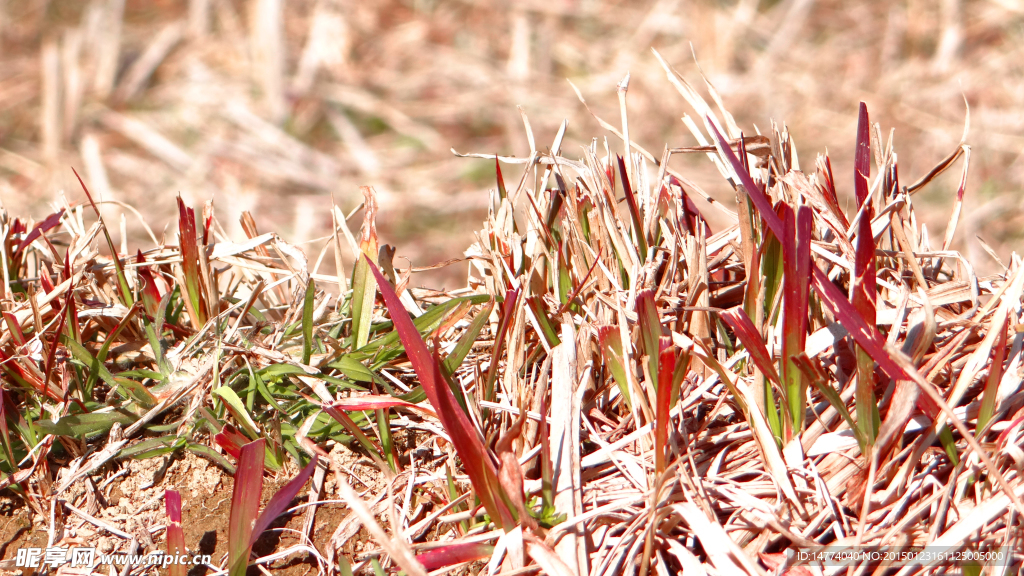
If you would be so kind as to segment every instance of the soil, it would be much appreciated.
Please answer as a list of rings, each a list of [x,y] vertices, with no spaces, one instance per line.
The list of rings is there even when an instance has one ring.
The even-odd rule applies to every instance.
[[[178,489],[182,498],[182,524],[186,546],[191,554],[209,554],[215,567],[226,565],[233,478],[211,462],[191,454],[169,457],[116,462],[91,478],[96,492],[86,489],[82,480],[61,495],[62,499],[100,520],[135,536],[139,541],[138,555],[166,548],[163,526],[167,523],[163,500],[164,489]],[[0,494],[0,574],[34,574],[31,570],[15,569],[14,562],[18,549],[30,547],[46,548],[49,537],[49,519],[36,514],[25,501],[8,490]],[[130,542],[93,526],[78,516],[70,514],[58,525],[56,546],[94,546],[102,553],[128,553]],[[331,537],[348,513],[347,507],[337,502],[336,479],[328,474],[316,513],[310,536],[314,546],[324,555],[328,553]],[[253,546],[254,557],[262,557],[300,543],[307,506],[278,518]],[[367,485],[355,485],[357,491],[369,490],[375,494],[384,489],[384,478],[371,462],[337,444],[330,453],[333,463],[353,471]],[[300,576],[319,573],[317,561],[308,553],[298,552],[264,567],[277,574]],[[339,549],[339,554],[350,556],[369,548],[367,532],[361,528]],[[290,477],[282,473],[278,478],[265,477],[261,508]],[[298,506],[308,501],[308,485],[291,505]],[[196,566],[188,574],[194,576],[212,573],[207,567]],[[159,569],[139,567],[132,574],[159,574]],[[143,528],[152,533],[150,543],[142,533]],[[248,573],[252,575],[262,574],[254,565]],[[105,483],[103,476],[116,479]]]

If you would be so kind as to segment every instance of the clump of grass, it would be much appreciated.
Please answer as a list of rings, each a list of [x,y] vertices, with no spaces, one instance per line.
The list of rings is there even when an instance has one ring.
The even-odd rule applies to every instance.
[[[500,166],[487,220],[469,252],[469,287],[449,293],[410,288],[412,268],[398,269],[376,234],[376,195],[364,187],[364,222],[358,242],[337,206],[331,238],[313,265],[301,251],[242,216],[248,239],[226,239],[211,205],[197,214],[179,198],[179,243],[120,254],[101,220],[87,225],[83,205],[69,205],[36,225],[3,216],[4,322],[0,351],[5,384],[0,403],[4,483],[45,519],[71,484],[125,460],[194,452],[235,475],[226,571],[245,573],[253,543],[312,477],[312,495],[324,489],[317,461],[332,469],[345,503],[380,546],[342,558],[348,527],[321,551],[308,541],[274,555],[313,554],[322,570],[367,572],[397,567],[416,575],[488,559],[491,570],[579,574],[714,572],[758,574],[794,568],[795,552],[825,545],[903,548],[928,544],[947,550],[1012,553],[1020,549],[1023,484],[1019,459],[1022,424],[1020,308],[1024,276],[1017,254],[1002,274],[978,278],[970,262],[949,248],[966,195],[962,183],[941,246],[933,246],[914,209],[913,196],[960,157],[965,144],[912,186],[900,185],[897,154],[861,105],[852,186],[857,210],[840,209],[843,186],[826,155],[802,166],[789,132],[774,125],[768,135],[744,136],[710,83],[704,85],[715,107],[658,56],[670,81],[703,124],[686,115],[683,122],[699,145],[668,149],[658,158],[628,138],[627,81],[619,85],[621,128],[598,119],[623,145],[622,154],[594,143],[573,160],[560,151],[564,124],[549,151],[495,161],[526,166],[516,187],[506,186]],[[674,154],[706,153],[735,195],[735,207],[719,202],[671,166]],[[377,465],[384,481],[362,497],[351,490],[350,472],[324,456],[339,443]],[[168,490],[167,551],[182,552],[181,497]],[[294,476],[257,515],[266,473]],[[324,275],[318,265],[331,249],[339,271]],[[101,442],[115,448],[89,453],[82,446]],[[313,517],[323,501],[312,497],[305,507]],[[713,229],[710,209],[730,224]],[[102,231],[107,254],[92,246]]]

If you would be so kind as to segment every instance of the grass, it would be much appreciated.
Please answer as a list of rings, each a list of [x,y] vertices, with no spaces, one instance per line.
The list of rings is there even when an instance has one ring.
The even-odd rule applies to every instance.
[[[888,3],[696,1],[682,4],[596,0],[586,5],[527,5],[385,0],[364,5],[352,14],[315,0],[282,2],[283,42],[269,42],[266,28],[254,26],[248,4],[207,0],[159,2],[53,0],[5,4],[0,99],[0,197],[12,213],[41,220],[60,191],[79,190],[69,165],[78,169],[118,239],[122,212],[130,244],[144,248],[157,245],[160,225],[151,237],[124,201],[157,226],[177,216],[173,201],[149,201],[180,194],[196,212],[211,197],[229,234],[239,238],[238,215],[249,209],[263,227],[298,243],[325,236],[332,225],[324,212],[305,217],[333,192],[347,211],[361,200],[357,187],[370,182],[389,192],[381,232],[390,239],[403,238],[398,254],[422,263],[443,260],[470,243],[487,206],[480,183],[463,172],[488,165],[452,160],[449,150],[525,155],[517,104],[527,111],[538,136],[552,132],[567,118],[564,151],[588,144],[597,127],[566,87],[567,76],[601,109],[613,110],[618,94],[604,88],[630,71],[630,114],[650,120],[635,123],[629,137],[635,142],[692,147],[672,100],[662,98],[659,64],[640,55],[652,45],[674,63],[692,62],[694,52],[744,128],[784,118],[804,151],[830,149],[836,172],[851,173],[854,153],[847,139],[856,130],[858,98],[898,131],[904,172],[922,174],[956,142],[963,113],[961,93],[971,102],[975,159],[968,188],[976,192],[988,181],[999,197],[963,220],[954,247],[970,256],[984,276],[1000,270],[973,239],[978,234],[1004,255],[1018,243],[1020,171],[1013,167],[1022,144],[1019,88],[1022,14],[1012,2],[981,0]],[[930,230],[941,230],[953,201],[955,174],[917,204]],[[717,169],[697,153],[676,159],[693,182],[714,192]],[[462,286],[463,274],[450,268],[423,272],[429,286]],[[280,82],[261,74],[259,64],[277,57],[285,61]],[[271,123],[281,100],[289,103],[285,120]],[[264,122],[246,122],[241,107]],[[480,119],[496,129],[479,131]]]
[[[674,148],[657,157],[622,136],[622,154],[594,144],[580,149],[581,157],[534,149],[517,184],[506,183],[499,161],[488,217],[470,251],[468,287],[447,293],[410,287],[410,273],[377,238],[377,193],[364,187],[364,219],[359,241],[335,206],[331,240],[316,260],[243,215],[246,239],[228,239],[211,204],[199,211],[178,198],[178,240],[147,251],[115,245],[90,194],[35,224],[3,213],[4,329],[2,340],[2,485],[33,511],[42,531],[53,508],[73,504],[52,487],[113,474],[122,461],[195,453],[234,477],[227,556],[214,561],[231,575],[288,556],[311,558],[321,572],[365,573],[399,569],[410,575],[491,567],[515,573],[604,574],[801,572],[794,555],[822,546],[859,546],[1018,554],[1005,562],[965,562],[964,572],[1006,574],[1021,566],[1024,471],[1020,466],[1024,395],[1020,388],[1022,267],[1015,253],[1002,273],[982,276],[950,245],[971,193],[961,184],[940,245],[923,228],[913,201],[943,170],[970,165],[963,143],[933,170],[910,186],[901,184],[896,151],[861,104],[851,179],[833,172],[827,154],[801,163],[790,131],[773,124],[769,134],[746,137],[707,83],[713,106],[656,52],[668,79],[692,110],[687,125],[734,195],[734,203],[710,202],[672,164]],[[335,540],[320,548],[307,537],[262,559],[252,557],[253,544],[279,516],[323,507],[328,472],[344,502],[376,543],[354,553]],[[361,495],[329,451],[338,445],[377,466],[384,483]],[[194,550],[180,529],[182,505],[190,496],[168,489],[166,551]],[[619,85],[621,127],[597,119],[614,136],[632,133],[625,81]],[[259,511],[265,476],[291,477]],[[852,188],[857,207],[843,211],[837,199]],[[330,249],[340,273],[318,271]],[[312,477],[311,496],[305,505],[294,501]],[[933,573],[936,566],[912,566],[902,573]]]

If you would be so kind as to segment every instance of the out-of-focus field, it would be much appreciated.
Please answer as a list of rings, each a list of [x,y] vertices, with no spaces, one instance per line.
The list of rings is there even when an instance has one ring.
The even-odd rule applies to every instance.
[[[549,146],[561,121],[567,118],[566,155],[602,132],[565,79],[573,81],[595,112],[614,124],[620,123],[615,84],[629,71],[630,137],[656,154],[665,146],[696,146],[680,119],[688,110],[649,51],[654,47],[696,86],[702,85],[695,58],[745,130],[768,130],[771,118],[788,125],[806,167],[828,147],[840,189],[850,191],[857,102],[864,99],[885,137],[895,127],[901,179],[907,185],[956,148],[964,126],[964,97],[970,106],[971,161],[965,209],[954,245],[970,254],[980,274],[996,265],[974,238],[980,234],[1006,262],[1013,242],[1021,238],[1024,162],[1024,4],[1011,0],[864,2],[781,0],[619,2],[554,0],[497,1],[219,0],[0,0],[0,199],[11,215],[42,217],[55,205],[85,200],[70,169],[76,167],[96,196],[134,205],[159,237],[174,243],[175,194],[194,206],[213,198],[221,222],[236,222],[242,210],[251,210],[261,231],[279,231],[291,240],[312,242],[331,232],[330,194],[346,212],[358,206],[360,184],[373,184],[381,195],[381,237],[418,266],[460,256],[486,212],[487,188],[493,187],[493,161],[454,158],[450,150],[524,156],[530,152],[517,104],[528,116],[540,151]],[[913,198],[934,236],[941,237],[961,172],[957,164],[932,191]],[[733,197],[703,155],[676,155],[674,165],[721,200]],[[132,246],[152,243],[136,215],[111,203],[106,209],[112,225],[123,211]],[[422,275],[414,283],[462,285],[465,264]],[[505,179],[514,185],[521,173],[509,167]],[[226,232],[237,240],[244,234],[238,225]],[[306,250],[314,258],[322,241]],[[613,152],[622,144],[609,135]]]

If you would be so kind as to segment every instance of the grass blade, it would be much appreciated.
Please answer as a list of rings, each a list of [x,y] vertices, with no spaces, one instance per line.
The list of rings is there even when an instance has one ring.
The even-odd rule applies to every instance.
[[[140,249],[138,250],[136,260],[139,265],[136,270],[139,279],[140,291],[140,296],[147,314],[155,319],[161,299],[161,295],[157,286],[155,277],[149,267],[143,265],[146,260]]]
[[[870,123],[866,103],[860,101],[857,134],[857,139],[854,157],[854,167],[855,173],[854,178],[856,198],[859,206],[863,205],[867,198],[869,193],[868,179],[870,175],[870,160],[871,156],[870,141]]]
[[[1005,315],[1000,321],[994,322],[990,329],[996,330],[998,335],[994,347],[994,354],[984,389],[978,415],[977,430],[981,431],[987,426],[993,415],[998,394],[998,389],[1003,373],[1003,364],[1007,350],[1007,337],[1005,323]]]
[[[416,559],[430,572],[442,568],[466,562],[488,558],[494,553],[494,547],[487,544],[475,542],[465,542],[432,549],[416,555]]]
[[[198,329],[207,323],[207,310],[200,272],[199,249],[194,209],[187,207],[179,195],[177,199],[179,214],[179,244],[182,260],[182,270],[184,277],[186,301],[188,310],[194,325],[193,329]]]
[[[65,212],[63,208],[52,214],[37,224],[33,228],[18,245],[14,251],[12,257],[12,264],[19,262],[19,257],[24,249],[28,246],[45,232],[60,224],[62,218]]]
[[[805,377],[825,398],[842,417],[853,432],[862,450],[866,452],[866,438],[856,424],[837,390],[830,385],[821,368],[802,351],[791,360],[797,368],[802,371]]]
[[[166,530],[167,555],[176,557],[185,554],[186,550],[183,531],[181,524],[181,497],[179,492],[175,490],[165,490],[165,506],[169,523]],[[187,572],[186,565],[173,562],[166,566],[168,576],[185,576]]]
[[[110,252],[113,265],[115,269],[119,289],[122,302],[125,306],[130,306],[135,303],[125,275],[123,264],[120,260],[116,249],[111,238],[107,227],[93,198],[78,173],[72,167],[72,170],[78,180],[90,203],[100,223]]]
[[[625,194],[633,226],[633,230],[636,238],[639,256],[643,261],[647,256],[647,245],[646,238],[642,224],[643,220],[638,207],[635,196],[630,183],[624,160],[621,156],[617,156],[618,167],[622,180],[622,184]]]
[[[618,326],[600,326],[598,330],[598,338],[601,349],[602,357],[608,369],[619,388],[621,395],[629,408],[632,409],[632,403],[628,388],[629,384],[626,377],[626,369],[623,359],[623,350],[620,332]]]
[[[505,184],[497,154],[495,158],[496,175],[497,187],[500,199],[503,200],[507,198],[507,193]]]
[[[728,324],[747,350],[748,355],[761,372],[777,385],[781,386],[781,382],[774,363],[760,335],[747,315],[742,308],[737,307],[721,313],[720,317]]]
[[[676,351],[669,336],[660,337],[659,346],[659,371],[657,377],[657,389],[655,427],[655,450],[656,472],[659,477],[665,471],[667,463],[667,453],[669,429],[671,424],[670,411],[673,394],[676,357]]]
[[[494,384],[497,377],[499,359],[505,348],[505,340],[513,318],[515,309],[520,293],[520,289],[512,289],[506,293],[500,321],[491,355],[484,391],[484,400],[493,401],[494,395]]]
[[[436,418],[436,413],[432,410],[423,406],[385,395],[364,395],[360,396],[340,399],[332,403],[331,407],[349,411],[356,411],[375,410],[387,408],[400,407],[418,411]]]
[[[471,350],[473,345],[487,321],[493,308],[493,302],[489,302],[476,316],[459,340],[452,352],[445,358],[444,367],[448,374],[453,374],[461,365],[464,360]]]
[[[353,269],[351,307],[352,333],[354,340],[353,349],[358,350],[368,343],[376,288],[373,276],[369,272],[368,263],[376,263],[378,252],[378,241],[375,223],[377,208],[376,194],[372,187],[363,186],[361,190],[364,196],[364,217],[361,234],[360,249],[365,258],[357,258]]]
[[[304,301],[302,321],[303,339],[303,350],[302,363],[308,366],[313,350],[313,317],[316,289],[314,278],[310,277],[306,288]]]
[[[315,470],[319,459],[315,455],[311,462],[305,466],[299,474],[279,489],[266,505],[253,525],[252,532],[248,543],[250,548],[273,521],[288,509],[291,502],[297,495]]]
[[[542,331],[542,335],[545,339],[549,347],[554,347],[561,343],[556,330],[545,310],[543,300],[541,296],[537,295],[526,298],[526,302],[537,321]]]
[[[448,433],[466,469],[477,496],[495,523],[506,531],[516,526],[515,517],[507,504],[499,484],[495,459],[481,439],[479,433],[457,402],[441,373],[439,364],[431,354],[397,295],[378,270],[365,258],[367,264],[377,280],[386,304],[403,345],[424,390],[442,425]],[[506,310],[508,302],[516,300],[517,294],[506,300]]]
[[[822,270],[812,263],[810,267],[812,284],[822,301],[855,341],[869,352],[886,374],[895,379],[909,379],[904,370],[889,356],[875,327],[867,324]],[[739,179],[764,221],[777,237],[783,237],[784,225],[775,212],[769,200],[752,179],[749,174],[742,169],[742,165],[724,138],[708,118],[708,124],[714,136],[720,144],[725,157],[737,173]]]
[[[868,326],[876,325],[876,286],[875,245],[871,229],[871,223],[874,213],[869,197],[868,178],[870,171],[870,126],[866,105],[861,101],[858,125],[858,131],[855,155],[855,169],[854,180],[858,203],[863,211],[858,223],[854,272],[851,282],[851,302],[854,308]],[[856,346],[857,374],[855,397],[858,426],[870,445],[874,443],[880,425],[874,388],[876,382],[873,357],[861,346]]]
[[[240,451],[239,461],[236,469],[228,531],[228,576],[245,576],[252,544],[252,536],[262,495],[263,467],[265,444],[262,438],[243,446]]]
[[[352,436],[356,438],[369,454],[378,464],[384,465],[383,450],[373,442],[358,426],[347,414],[336,409],[330,405],[322,405],[323,410],[345,427]]]
[[[637,294],[636,301],[636,312],[638,316],[644,350],[648,357],[648,367],[651,380],[657,379],[659,372],[660,339],[665,334],[660,322],[653,291],[645,290]]]
[[[812,213],[808,206],[799,206],[795,212],[786,206],[786,234],[783,247],[783,260],[785,264],[784,282],[783,353],[782,373],[785,386],[789,433],[785,438],[786,443],[799,434],[803,427],[806,412],[805,408],[807,383],[798,367],[793,363],[792,358],[804,350],[807,333],[809,297],[809,286],[807,282],[811,260],[810,250],[812,226]]]

